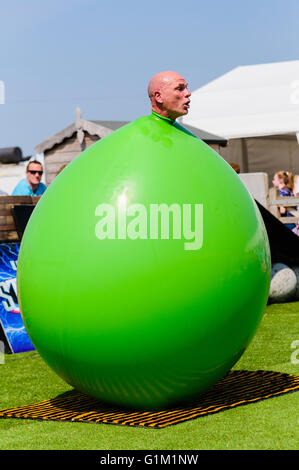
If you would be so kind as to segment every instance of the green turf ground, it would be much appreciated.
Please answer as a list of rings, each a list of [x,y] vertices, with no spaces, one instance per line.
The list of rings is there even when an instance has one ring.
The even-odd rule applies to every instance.
[[[291,450],[298,449],[299,409],[299,391],[226,411],[162,429],[144,429],[92,423],[44,422],[30,420],[0,419],[0,449],[13,450],[29,449],[112,450],[172,450],[231,449],[254,450],[271,449]],[[294,341],[299,339],[299,302],[286,304],[267,306],[265,314],[255,337],[245,353],[234,368],[252,370],[260,369],[277,371],[299,375],[298,353],[291,346]],[[28,353],[4,356],[4,364],[0,364],[0,380],[1,386],[0,409],[23,405],[55,397],[71,388],[52,372],[35,351]]]

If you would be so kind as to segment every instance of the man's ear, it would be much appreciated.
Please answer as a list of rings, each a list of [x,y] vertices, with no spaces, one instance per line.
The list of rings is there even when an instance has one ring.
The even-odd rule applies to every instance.
[[[155,91],[154,93],[154,97],[155,101],[161,104],[163,103],[162,96],[160,91]]]

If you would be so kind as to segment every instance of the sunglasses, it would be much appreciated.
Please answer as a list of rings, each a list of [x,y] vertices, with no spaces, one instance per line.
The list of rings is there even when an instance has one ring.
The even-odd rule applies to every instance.
[[[27,171],[31,174],[35,174],[38,173],[41,177],[43,175],[43,171],[39,171],[29,170]]]

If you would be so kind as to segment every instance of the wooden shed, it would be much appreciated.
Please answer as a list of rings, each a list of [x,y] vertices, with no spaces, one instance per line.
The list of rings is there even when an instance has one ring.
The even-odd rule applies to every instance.
[[[61,168],[72,160],[95,142],[121,127],[129,123],[129,121],[108,121],[86,120],[81,118],[81,110],[77,107],[76,114],[76,121],[72,124],[41,143],[35,147],[36,154],[43,154],[44,158],[45,182],[47,186],[52,182]],[[227,146],[227,140],[187,125],[186,128],[217,150],[218,146]]]

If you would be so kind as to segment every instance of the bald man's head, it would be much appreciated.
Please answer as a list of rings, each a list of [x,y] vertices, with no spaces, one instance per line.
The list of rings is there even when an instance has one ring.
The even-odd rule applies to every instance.
[[[181,75],[176,72],[170,71],[166,71],[164,72],[160,72],[153,76],[148,85],[148,93],[152,106],[152,110],[163,116],[174,120],[178,117],[187,114],[189,109],[190,99],[191,94],[187,88],[188,84]]]

